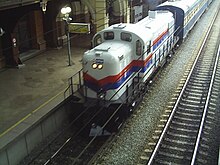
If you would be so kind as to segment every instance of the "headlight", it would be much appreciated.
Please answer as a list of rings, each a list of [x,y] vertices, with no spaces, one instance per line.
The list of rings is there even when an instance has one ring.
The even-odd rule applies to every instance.
[[[97,69],[101,70],[103,68],[103,64],[101,64],[93,63],[92,66],[93,69],[99,68]]]
[[[92,66],[93,69],[96,69],[98,65],[95,63],[93,63]]]
[[[100,63],[98,66],[98,69],[102,69],[103,67],[102,63],[101,65]]]

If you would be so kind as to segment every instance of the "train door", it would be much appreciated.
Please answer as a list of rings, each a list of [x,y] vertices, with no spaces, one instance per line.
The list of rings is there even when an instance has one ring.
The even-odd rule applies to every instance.
[[[154,64],[153,66],[154,62],[152,61],[154,61],[152,53],[153,49],[153,46],[151,46],[151,41],[150,41],[148,42],[147,42],[145,51],[142,53],[144,54],[143,57],[143,81],[146,81],[149,77],[153,71],[154,69]]]
[[[136,40],[135,45],[135,59],[133,59],[137,62],[134,62],[134,67],[133,65],[135,72],[139,72],[137,76],[137,77],[138,82],[140,77],[142,77],[141,74],[141,73],[143,69],[144,64],[143,59],[143,45],[140,40]]]

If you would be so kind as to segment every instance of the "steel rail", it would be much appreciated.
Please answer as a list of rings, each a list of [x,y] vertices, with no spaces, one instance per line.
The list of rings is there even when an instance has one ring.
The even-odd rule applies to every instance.
[[[201,137],[202,131],[204,126],[206,115],[208,110],[208,106],[211,95],[213,85],[216,71],[217,70],[217,66],[219,58],[220,44],[219,46],[216,59],[214,68],[212,76],[210,85],[207,98],[206,101],[203,114],[202,119],[200,126],[198,135],[196,143],[194,150],[193,155],[191,162],[191,165],[194,165],[196,158],[198,150]]]
[[[178,97],[173,109],[163,130],[160,137],[152,154],[151,155],[149,160],[147,164],[150,165],[152,164],[157,152],[158,152],[158,150],[162,142],[162,138],[163,139],[168,128],[176,111],[178,105],[182,96],[189,81],[193,71],[195,67],[201,53],[204,47],[211,30],[212,27],[216,18],[217,14],[216,14],[213,19],[209,26],[209,27],[204,39],[203,40],[202,44],[200,48],[197,56],[192,66],[192,68],[189,73],[189,74],[181,91],[179,97]]]

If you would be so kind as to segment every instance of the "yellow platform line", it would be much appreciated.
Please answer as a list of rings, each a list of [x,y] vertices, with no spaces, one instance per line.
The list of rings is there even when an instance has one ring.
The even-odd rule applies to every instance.
[[[30,113],[16,123],[12,126],[2,133],[0,134],[0,138],[6,134],[21,123],[25,120],[32,115],[45,106],[50,102],[53,100],[66,90],[68,87],[66,88],[54,96],[44,103]]]

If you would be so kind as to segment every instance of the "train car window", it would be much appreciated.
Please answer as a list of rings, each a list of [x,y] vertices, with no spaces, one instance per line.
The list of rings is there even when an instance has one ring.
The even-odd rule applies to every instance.
[[[138,39],[136,42],[136,55],[140,56],[142,53],[142,45],[140,41]]]
[[[132,41],[132,37],[130,33],[126,33],[122,32],[121,35],[121,40],[131,42]]]
[[[104,32],[104,39],[107,40],[113,40],[114,38],[114,34],[111,30],[110,32]]]
[[[100,34],[99,33],[96,37],[95,35],[94,42],[94,47],[97,46],[102,43],[102,39]]]

